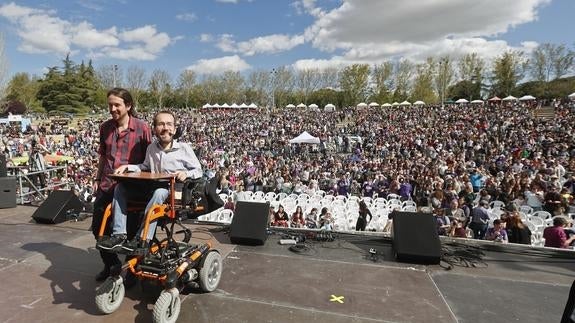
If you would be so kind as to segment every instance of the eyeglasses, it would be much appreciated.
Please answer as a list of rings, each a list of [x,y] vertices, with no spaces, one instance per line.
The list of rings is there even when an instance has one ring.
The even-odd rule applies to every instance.
[[[174,127],[174,123],[170,122],[159,122],[155,124],[155,126],[160,127]]]

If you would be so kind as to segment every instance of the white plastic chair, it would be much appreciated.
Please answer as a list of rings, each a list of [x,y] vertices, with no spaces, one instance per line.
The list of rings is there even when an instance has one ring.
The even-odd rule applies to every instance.
[[[521,212],[527,215],[532,214],[533,212],[533,208],[531,206],[527,205],[523,205],[519,207],[519,212]]]
[[[400,195],[392,193],[391,193],[387,195],[387,198],[388,200],[397,199],[399,200],[401,198]]]
[[[217,216],[216,222],[230,224],[233,218],[233,217],[234,214],[232,210],[228,209],[224,209],[220,210]]]
[[[417,212],[417,207],[413,205],[405,205],[407,206],[403,206],[402,211],[405,212]]]
[[[267,192],[264,196],[264,200],[271,202],[272,201],[276,199],[276,193],[274,192]]]
[[[496,200],[489,203],[489,207],[492,209],[501,208],[505,208],[505,203],[502,201]]]
[[[407,201],[403,201],[402,204],[403,207],[412,206],[417,207],[416,203],[414,202],[416,201],[410,200],[405,200]]]
[[[531,214],[531,218],[536,217],[543,218],[541,219],[546,220],[552,217],[551,213],[550,213],[546,211],[536,211]]]
[[[283,199],[287,198],[288,196],[289,195],[283,192],[281,192],[276,195],[276,200],[280,202],[281,203]]]
[[[265,195],[263,191],[257,191],[252,194],[252,200],[256,201],[260,201],[264,200],[265,196]]]

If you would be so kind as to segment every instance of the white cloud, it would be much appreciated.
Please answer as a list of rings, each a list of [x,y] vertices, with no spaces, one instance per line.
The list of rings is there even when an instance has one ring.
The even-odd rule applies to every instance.
[[[191,22],[196,21],[198,17],[197,16],[195,13],[182,13],[184,14],[180,14],[176,15],[176,19],[184,21]]]
[[[6,18],[13,23],[21,40],[18,50],[28,53],[53,53],[59,55],[70,53],[74,54],[82,50],[87,50],[90,56],[95,58],[106,57],[139,60],[153,60],[171,43],[180,38],[175,36],[172,40],[168,34],[157,31],[155,26],[149,25],[119,32],[115,26],[101,30],[96,29],[93,25],[86,21],[72,22],[58,18],[55,11],[36,9],[17,5],[13,3],[0,6],[0,15]]]
[[[195,71],[200,74],[217,74],[221,73],[225,71],[236,71],[240,72],[251,68],[251,66],[237,55],[227,56],[218,58],[210,59],[202,59],[198,60],[195,64],[188,66],[186,69]]]
[[[528,54],[538,45],[533,42],[526,42],[516,47],[496,38],[514,27],[537,19],[537,10],[542,6],[547,4],[552,0],[480,0],[471,2],[464,0],[419,0],[415,6],[413,1],[380,0],[376,1],[354,0],[344,0],[341,6],[330,11],[319,14],[315,22],[304,31],[305,40],[321,51],[335,53],[332,58],[320,60],[314,59],[305,59],[297,61],[292,65],[296,68],[304,68],[312,66],[337,66],[354,63],[376,63],[400,57],[420,61],[428,57],[437,57],[443,55],[457,56],[474,51],[488,60],[508,50],[520,50]],[[310,14],[316,8],[315,0],[301,0],[293,4],[296,8]]]
[[[200,42],[211,42],[215,39],[214,38],[211,34],[209,34],[204,33],[200,35]]]
[[[304,35],[297,35],[291,36],[287,35],[277,34],[253,38],[247,41],[239,42],[233,41],[233,35],[225,34],[220,36],[220,39],[217,45],[219,49],[225,52],[231,52],[243,55],[250,56],[257,54],[276,53],[286,51],[304,43]]]
[[[316,6],[316,0],[298,0],[291,4],[295,9],[297,14],[303,15],[304,14],[308,14],[315,17],[319,17],[325,14],[325,12],[320,8]]]

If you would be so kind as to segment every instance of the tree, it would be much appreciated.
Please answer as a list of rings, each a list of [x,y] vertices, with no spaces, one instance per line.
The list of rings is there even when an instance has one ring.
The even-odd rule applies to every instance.
[[[120,66],[115,64],[109,65],[103,65],[98,68],[96,73],[101,85],[105,89],[110,89],[115,87],[119,87],[123,86],[123,72]]]
[[[286,106],[288,97],[294,88],[295,80],[294,74],[292,70],[284,66],[282,66],[272,72],[271,91],[273,101],[275,106]]]
[[[391,90],[393,86],[393,63],[388,61],[381,64],[375,65],[374,64],[373,69],[372,76],[374,84],[373,93],[374,91],[373,100],[379,102],[387,102],[391,100]]]
[[[344,103],[345,105],[354,106],[361,101],[366,99],[369,71],[369,65],[365,64],[354,64],[344,68],[340,73],[340,87],[346,97]]]
[[[4,96],[5,82],[7,77],[8,71],[8,62],[5,54],[4,37],[2,33],[0,31],[0,99]]]
[[[224,102],[231,103],[241,102],[243,98],[244,86],[244,80],[239,72],[235,71],[225,71],[221,76],[221,89],[222,91],[220,95],[222,96]]]
[[[546,82],[550,81],[552,76],[557,79],[568,73],[574,64],[575,53],[571,50],[567,49],[564,45],[559,45],[548,43],[544,43],[536,48],[531,55],[530,73],[535,79],[535,81],[539,81]]]
[[[192,97],[195,85],[196,85],[196,74],[194,71],[185,69],[180,75],[178,81],[178,89],[183,99],[186,110],[190,105],[191,100],[192,102]]]
[[[393,99],[396,101],[403,101],[408,99],[410,88],[410,82],[412,78],[414,69],[414,66],[409,60],[403,59],[396,63],[395,68],[395,79],[394,81],[395,85],[395,89],[393,95]]]
[[[146,73],[144,69],[135,65],[131,65],[133,66],[129,66],[126,72],[126,87],[130,92],[132,96],[134,103],[136,107],[141,107],[141,96],[145,90],[146,82],[147,82],[146,77]]]
[[[8,83],[6,94],[7,92],[6,98],[10,101],[18,101],[23,103],[28,108],[33,111],[39,112],[43,111],[45,112],[37,98],[37,94],[39,89],[40,83],[37,77],[32,77],[27,73],[16,73]]]
[[[157,69],[152,72],[149,82],[149,90],[152,95],[155,99],[156,107],[163,109],[165,99],[171,90],[171,82],[169,73],[163,70]]]
[[[269,71],[263,70],[256,70],[249,74],[247,80],[247,84],[245,90],[245,97],[244,101],[247,103],[255,102],[256,104],[261,105],[265,104],[267,96],[268,85],[271,83],[271,75]]]
[[[456,97],[469,99],[470,101],[474,98],[481,98],[481,93],[483,78],[483,71],[486,63],[475,53],[471,54],[467,54],[461,57],[457,64],[459,77],[461,82],[458,83],[459,91]]]
[[[411,98],[413,101],[417,100],[421,100],[425,102],[436,102],[437,98],[433,90],[433,76],[435,67],[435,63],[432,57],[426,59],[425,63],[418,64],[415,69],[416,73],[415,78],[413,84],[413,90],[411,93]]]
[[[296,74],[296,83],[297,88],[300,92],[302,97],[302,102],[306,104],[308,103],[308,99],[310,94],[319,88],[322,80],[322,77],[319,69],[315,68],[316,69],[307,69],[299,70]]]
[[[523,78],[527,62],[523,56],[523,52],[513,51],[509,51],[504,53],[495,59],[493,65],[493,74],[492,89],[491,91],[493,95],[504,96],[510,95],[513,93],[518,82]]]
[[[449,56],[444,56],[439,59],[437,67],[437,71],[435,79],[435,85],[440,101],[443,106],[446,98],[447,90],[453,79],[454,75],[453,63]]]

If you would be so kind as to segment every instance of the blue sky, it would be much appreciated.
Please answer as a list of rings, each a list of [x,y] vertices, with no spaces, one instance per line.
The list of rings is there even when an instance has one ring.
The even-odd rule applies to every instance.
[[[575,10],[575,0],[273,0],[97,0],[61,1],[27,0],[0,3],[0,30],[3,36],[9,76],[20,71],[41,75],[48,66],[61,65],[61,61],[68,51],[75,62],[91,59],[96,67],[115,64],[123,68],[136,65],[150,72],[155,69],[165,70],[175,79],[184,69],[192,69],[200,74],[219,73],[225,70],[242,71],[267,70],[284,65],[300,69],[339,66],[354,63],[374,64],[401,58],[420,61],[429,56],[452,55],[475,52],[488,60],[511,48],[529,53],[538,45],[547,42],[568,45],[571,49],[575,44],[575,20],[571,17]]]

